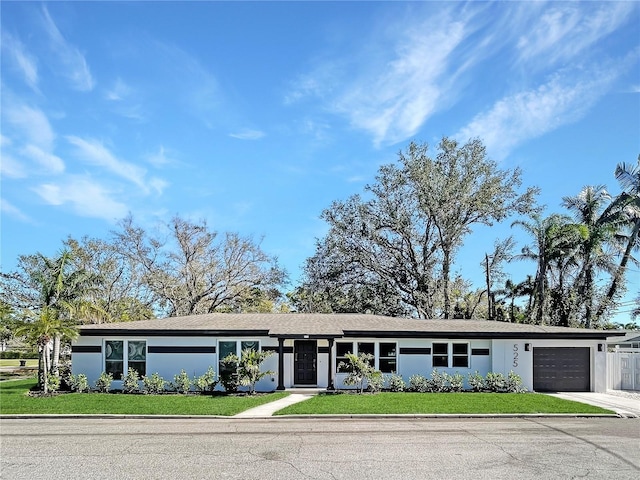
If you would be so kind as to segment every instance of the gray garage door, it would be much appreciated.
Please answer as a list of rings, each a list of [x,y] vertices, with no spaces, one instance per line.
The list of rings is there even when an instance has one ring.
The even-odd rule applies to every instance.
[[[560,348],[538,347],[533,350],[533,387],[535,391],[590,391],[590,349],[582,347],[566,347]]]

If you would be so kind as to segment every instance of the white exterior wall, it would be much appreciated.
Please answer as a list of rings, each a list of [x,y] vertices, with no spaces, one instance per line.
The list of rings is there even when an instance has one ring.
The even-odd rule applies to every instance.
[[[492,340],[492,371],[502,373],[506,375],[511,371],[521,376],[523,384],[529,391],[533,391],[533,352],[535,347],[586,347],[590,348],[590,370],[591,374],[590,385],[591,391],[598,392],[606,392],[607,360],[605,342],[596,340],[539,339],[529,340],[501,340]],[[603,344],[602,351],[598,352],[598,344]],[[525,350],[525,344],[530,344],[529,351]]]
[[[100,375],[104,370],[104,349],[103,342],[101,337],[80,337],[72,342],[74,346],[81,346],[86,347],[88,346],[101,347],[101,353],[72,353],[72,374],[77,375],[81,373],[86,375],[91,388]]]

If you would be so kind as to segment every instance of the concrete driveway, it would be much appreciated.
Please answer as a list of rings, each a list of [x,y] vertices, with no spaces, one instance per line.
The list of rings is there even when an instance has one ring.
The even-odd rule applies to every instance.
[[[608,391],[607,393],[585,392],[562,392],[550,394],[549,395],[569,400],[597,406],[615,411],[618,415],[628,418],[640,418],[640,392],[614,391]]]

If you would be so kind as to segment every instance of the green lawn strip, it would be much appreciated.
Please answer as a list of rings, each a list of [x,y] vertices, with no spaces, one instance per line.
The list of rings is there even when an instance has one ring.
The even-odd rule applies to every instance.
[[[380,393],[374,395],[370,394],[358,395],[353,394],[319,395],[305,401],[290,406],[278,411],[275,415],[338,414],[528,414],[594,414],[613,414],[614,412],[598,407],[541,394],[529,393],[519,394],[497,393]]]
[[[20,359],[0,359],[0,367],[18,367],[20,364]],[[38,365],[38,359],[26,359],[26,367],[37,367]]]
[[[56,396],[39,398],[26,395],[27,391],[35,385],[35,379],[6,381],[0,383],[0,414],[116,414],[149,415],[212,415],[231,416],[253,407],[282,398],[289,394],[283,392],[253,396],[219,396],[197,395],[146,395],[104,394],[97,393],[81,394],[76,393],[62,394]]]

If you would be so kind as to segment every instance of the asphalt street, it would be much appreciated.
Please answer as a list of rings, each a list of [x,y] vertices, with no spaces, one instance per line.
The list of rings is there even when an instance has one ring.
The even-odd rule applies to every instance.
[[[180,479],[184,478],[293,479],[503,479],[577,478],[640,479],[640,420],[616,418],[404,419],[227,419],[119,419],[67,418],[63,419],[3,419],[0,424],[0,477],[4,479]]]

